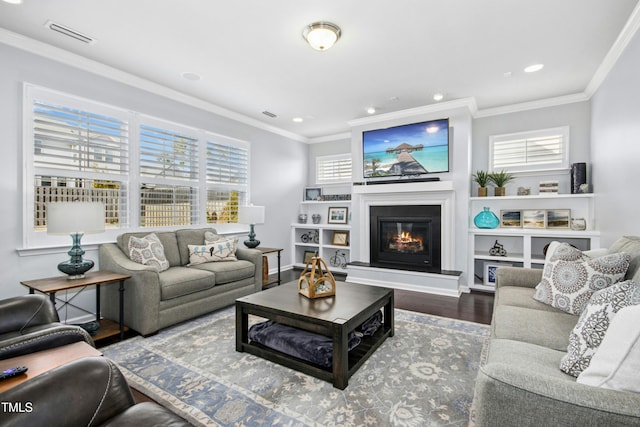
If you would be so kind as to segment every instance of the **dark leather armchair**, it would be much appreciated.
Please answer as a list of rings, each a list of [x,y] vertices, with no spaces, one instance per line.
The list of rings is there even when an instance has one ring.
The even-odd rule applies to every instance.
[[[23,411],[4,412],[1,424],[5,426],[55,427],[94,426],[190,426],[187,422],[160,405],[150,402],[136,404],[125,378],[113,362],[103,357],[87,357],[64,365],[28,380],[2,393],[2,402],[21,402]]]
[[[80,341],[84,341],[94,346],[91,336],[83,329],[77,326],[61,324],[53,303],[46,296],[33,294],[15,297],[0,301],[0,359],[5,359],[39,351]]]

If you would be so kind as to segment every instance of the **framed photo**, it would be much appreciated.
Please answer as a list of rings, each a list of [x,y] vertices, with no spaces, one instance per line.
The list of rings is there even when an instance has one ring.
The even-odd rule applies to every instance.
[[[348,207],[329,207],[328,212],[328,224],[348,224]]]
[[[348,240],[349,232],[347,231],[335,231],[333,232],[332,243],[333,245],[346,246],[348,246]]]
[[[529,210],[522,210],[522,220],[523,228],[546,228],[546,214],[545,210],[531,209]]]
[[[496,272],[499,267],[509,266],[513,265],[510,263],[506,263],[502,262],[498,263],[494,262],[484,262],[484,273],[483,277],[484,281],[484,285],[491,286],[495,287],[496,283]]]
[[[307,263],[311,262],[312,258],[316,256],[317,256],[317,251],[313,251],[307,250],[308,251],[304,251],[303,262],[303,263],[307,264]]]
[[[303,200],[306,201],[317,201],[321,200],[322,196],[322,188],[320,187],[305,187]]]
[[[522,211],[518,210],[500,210],[500,226],[504,228],[522,228]]]
[[[554,229],[570,229],[571,209],[547,209],[546,212],[546,220],[547,228]]]

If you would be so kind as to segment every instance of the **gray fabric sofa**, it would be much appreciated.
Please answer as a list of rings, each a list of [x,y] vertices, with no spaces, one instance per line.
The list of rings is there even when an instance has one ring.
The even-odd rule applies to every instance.
[[[117,243],[102,244],[99,249],[99,263],[100,269],[132,275],[125,283],[124,324],[145,336],[155,333],[160,329],[233,304],[236,299],[262,290],[262,254],[258,250],[238,247],[236,253],[237,261],[211,262],[190,266],[188,245],[202,245],[204,241],[204,234],[208,231],[216,233],[214,228],[204,229],[185,229],[173,231],[149,231],[123,234],[117,237]],[[163,245],[170,269],[160,272],[150,266],[139,264],[129,259],[128,252],[128,245],[130,236],[141,237],[154,232]],[[103,314],[106,318],[119,319],[119,294],[116,286],[104,286],[101,291]]]
[[[471,425],[482,426],[548,426],[552,425],[573,426],[640,426],[640,394],[606,389],[577,383],[576,378],[566,374],[559,369],[561,358],[566,354],[569,336],[579,317],[558,310],[533,299],[534,289],[542,277],[542,270],[507,267],[497,269],[496,290],[489,348],[484,364],[480,367],[476,382]],[[640,237],[624,237],[615,242],[609,249],[599,250],[603,253],[628,252],[633,258],[625,278],[640,282]]]

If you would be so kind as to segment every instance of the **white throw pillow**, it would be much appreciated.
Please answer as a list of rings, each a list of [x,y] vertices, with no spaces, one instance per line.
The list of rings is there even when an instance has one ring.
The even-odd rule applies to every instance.
[[[578,383],[615,390],[623,391],[640,392],[640,304],[621,309],[616,315],[609,327],[600,346],[592,358],[588,368],[583,371],[577,378]]]
[[[225,238],[225,237],[214,233],[210,231],[206,231],[204,235],[204,245],[207,245],[212,244],[220,240],[226,239]]]
[[[235,256],[237,242],[235,238],[218,239],[215,243],[204,245],[188,245],[189,253],[189,265],[196,265],[208,262],[221,261],[237,261],[236,254]]]
[[[634,281],[624,281],[613,285],[605,289],[595,292],[580,317],[569,337],[569,343],[566,355],[561,359],[560,369],[568,374],[576,377],[589,366],[591,359],[601,344],[612,321],[620,310],[626,307],[640,304],[640,288]]]
[[[151,266],[160,272],[167,270],[170,266],[164,252],[164,248],[158,237],[153,233],[152,233],[141,238],[130,236],[128,244],[129,252],[129,256],[131,260],[140,264]]]
[[[585,306],[594,292],[605,288],[623,279],[629,266],[630,256],[625,253],[610,254],[596,258],[591,258],[578,249],[566,243],[560,243],[549,247],[541,281],[536,287],[534,299],[566,312],[577,315],[581,314]]]

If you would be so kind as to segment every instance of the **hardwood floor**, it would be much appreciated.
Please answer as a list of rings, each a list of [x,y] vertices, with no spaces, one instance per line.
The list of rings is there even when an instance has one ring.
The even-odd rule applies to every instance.
[[[474,292],[462,294],[460,298],[450,297],[395,289],[394,294],[396,308],[462,320],[485,324],[490,324],[493,310],[493,303],[494,297],[492,293]],[[284,283],[295,280],[299,277],[301,270],[295,269],[282,272],[282,282]],[[344,280],[344,275],[334,274],[335,278],[339,280]]]

